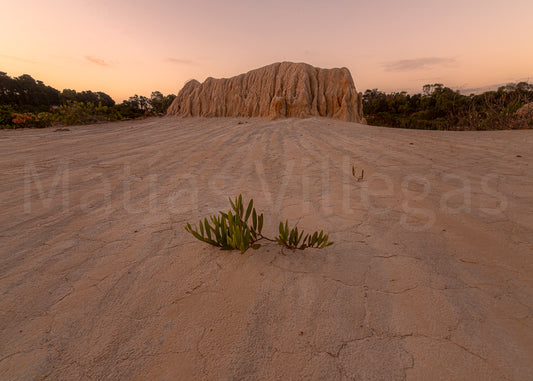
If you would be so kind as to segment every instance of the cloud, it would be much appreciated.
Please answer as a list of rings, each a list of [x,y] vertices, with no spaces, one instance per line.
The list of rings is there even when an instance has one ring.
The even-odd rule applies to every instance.
[[[463,94],[472,94],[470,93],[478,94],[489,91],[495,91],[500,87],[505,86],[511,84],[516,84],[521,82],[525,82],[530,83],[530,78],[521,78],[519,79],[510,80],[507,82],[505,82],[475,87],[468,87],[467,88],[468,84],[464,84],[457,89]]]
[[[28,63],[37,63],[37,61],[27,59],[20,57],[12,56],[8,55],[0,54],[0,57],[4,58],[21,62]]]
[[[107,67],[112,66],[108,63],[107,63],[102,59],[91,56],[85,56],[85,59],[90,62],[98,65]]]
[[[395,71],[399,72],[404,71],[409,71],[425,69],[430,69],[437,66],[448,66],[457,62],[454,58],[438,57],[423,57],[425,58],[408,59],[385,62],[383,66],[386,71]]]
[[[197,62],[191,60],[168,57],[166,60],[169,62],[177,64],[186,65],[197,65]]]

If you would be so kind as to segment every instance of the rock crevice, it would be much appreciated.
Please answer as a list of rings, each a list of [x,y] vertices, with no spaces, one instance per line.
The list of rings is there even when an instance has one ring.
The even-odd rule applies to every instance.
[[[183,117],[262,117],[279,118],[292,117],[303,118],[315,116],[329,117],[352,122],[363,122],[362,95],[357,92],[351,74],[347,68],[322,69],[303,63],[282,62],[273,64],[230,78],[216,79],[209,77],[203,83],[193,80],[187,82],[167,111],[167,115]]]

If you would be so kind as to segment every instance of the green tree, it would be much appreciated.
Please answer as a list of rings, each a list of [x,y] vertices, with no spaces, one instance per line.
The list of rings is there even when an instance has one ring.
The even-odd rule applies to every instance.
[[[163,104],[164,97],[162,93],[158,91],[155,91],[151,93],[150,102],[152,112],[156,115],[160,115],[164,113]]]

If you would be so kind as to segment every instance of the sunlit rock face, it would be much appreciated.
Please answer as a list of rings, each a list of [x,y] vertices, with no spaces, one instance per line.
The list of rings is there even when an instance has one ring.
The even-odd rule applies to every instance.
[[[282,62],[273,64],[230,78],[215,79],[210,77],[203,83],[193,80],[187,82],[169,108],[166,114],[181,117],[269,117],[273,119],[294,117],[301,118],[316,116],[328,117],[353,122],[363,122],[362,95],[357,92],[351,74],[347,68],[322,69],[303,63]]]

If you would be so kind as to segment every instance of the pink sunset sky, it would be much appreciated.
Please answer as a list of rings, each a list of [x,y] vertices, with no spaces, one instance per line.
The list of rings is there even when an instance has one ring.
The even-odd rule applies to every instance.
[[[193,78],[203,81],[207,77],[229,77],[278,61],[304,62],[321,67],[348,67],[360,92],[373,87],[385,91],[419,92],[424,84],[437,82],[462,91],[512,82],[533,81],[533,0],[351,0],[326,1],[274,0],[197,1],[77,0],[64,1],[2,0],[0,31],[0,70],[11,76],[28,74],[58,89],[105,91],[118,102],[134,94],[149,96],[153,90],[176,94],[186,81]]]

